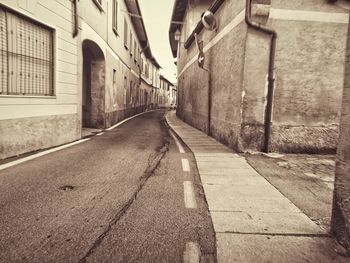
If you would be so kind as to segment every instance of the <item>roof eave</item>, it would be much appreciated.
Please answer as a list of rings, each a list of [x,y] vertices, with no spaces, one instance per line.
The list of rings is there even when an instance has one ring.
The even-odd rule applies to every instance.
[[[182,28],[182,24],[187,6],[188,2],[188,0],[175,0],[169,29],[169,39],[170,45],[174,59],[177,55],[178,41],[175,40],[175,33],[177,29],[181,29]]]

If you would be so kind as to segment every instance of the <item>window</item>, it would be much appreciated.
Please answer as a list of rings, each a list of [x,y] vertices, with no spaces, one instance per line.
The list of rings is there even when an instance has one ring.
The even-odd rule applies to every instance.
[[[146,61],[145,68],[145,75],[147,79],[149,77],[149,73],[148,64]]]
[[[0,95],[29,95],[54,96],[53,79],[53,31],[50,29],[29,19],[16,14],[0,7]]]
[[[128,48],[128,25],[126,19],[124,19],[124,46],[127,50]]]
[[[117,104],[117,76],[116,72],[117,73],[116,69],[113,69],[113,79],[112,77],[113,85],[113,98],[114,102],[113,107],[116,108]]]
[[[127,78],[128,77],[124,76],[124,88],[123,92],[124,90],[123,95],[123,99],[124,105],[126,105],[127,93]]]
[[[117,0],[113,0],[113,23],[112,28],[113,26],[113,30],[117,35],[118,33],[118,2]]]
[[[134,55],[131,53],[133,52],[132,45],[133,41],[132,40],[132,33],[130,29],[130,43],[129,41],[130,45],[130,56]]]
[[[141,56],[140,49],[138,46],[138,62],[139,64],[141,60]]]
[[[137,58],[137,48],[136,39],[134,42],[134,61],[136,64]]]
[[[134,82],[130,81],[129,94],[129,104],[133,104],[133,83]]]

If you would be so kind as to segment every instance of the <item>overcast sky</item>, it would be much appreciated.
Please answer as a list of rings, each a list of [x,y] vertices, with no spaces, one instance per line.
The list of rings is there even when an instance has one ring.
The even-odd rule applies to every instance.
[[[161,73],[169,80],[176,83],[176,67],[174,64],[174,59],[172,55],[170,47],[168,34],[174,1],[175,0],[139,0],[140,7],[150,44],[152,52],[154,56],[162,68]]]

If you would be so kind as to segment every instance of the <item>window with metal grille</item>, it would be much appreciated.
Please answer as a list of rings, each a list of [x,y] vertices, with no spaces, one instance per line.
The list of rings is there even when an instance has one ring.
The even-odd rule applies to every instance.
[[[137,44],[135,39],[134,44],[134,62],[138,61],[137,60]]]
[[[124,19],[124,45],[127,50],[128,48],[128,25],[126,19]]]
[[[118,1],[116,0],[114,0],[113,3],[113,30],[117,35],[118,33]]]
[[[129,43],[130,47],[129,52],[130,50],[130,56],[134,55],[133,54],[133,46],[132,48],[133,43],[133,39],[131,29],[130,31],[130,39]]]
[[[19,15],[0,6],[0,95],[29,95],[54,96],[53,77],[53,31],[33,21]]]

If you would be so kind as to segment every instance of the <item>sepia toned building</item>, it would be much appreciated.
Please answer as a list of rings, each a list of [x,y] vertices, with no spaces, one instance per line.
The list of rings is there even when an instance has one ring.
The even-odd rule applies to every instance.
[[[178,76],[178,94],[177,115],[191,125],[211,135],[220,141],[239,151],[318,152],[335,152],[337,143],[341,101],[342,95],[346,40],[349,17],[348,11],[349,1],[309,0],[305,1],[269,0],[218,0],[214,1],[202,0],[175,0],[169,34],[169,38],[173,56],[177,58]],[[201,14],[210,9],[216,21],[216,27],[211,30],[205,29],[201,20]],[[199,67],[198,60],[199,49],[202,45],[204,57],[203,68]]]
[[[160,77],[160,83],[159,96],[158,103],[160,107],[171,107],[174,103],[174,92],[173,94],[174,85],[166,78],[162,75]]]
[[[0,126],[0,159],[77,140],[82,137],[82,128],[95,128],[104,129],[127,117],[157,106],[155,102],[155,93],[160,82],[160,66],[152,54],[143,22],[142,15],[137,0],[86,0],[82,1],[50,0],[1,0],[0,5]]]
[[[350,204],[349,200],[350,192],[350,142],[349,138],[350,132],[350,31],[348,31],[347,40],[346,65],[344,79],[344,85],[341,116],[340,123],[340,131],[339,142],[337,152],[336,171],[334,187],[332,223],[332,231],[343,246],[350,250]]]

